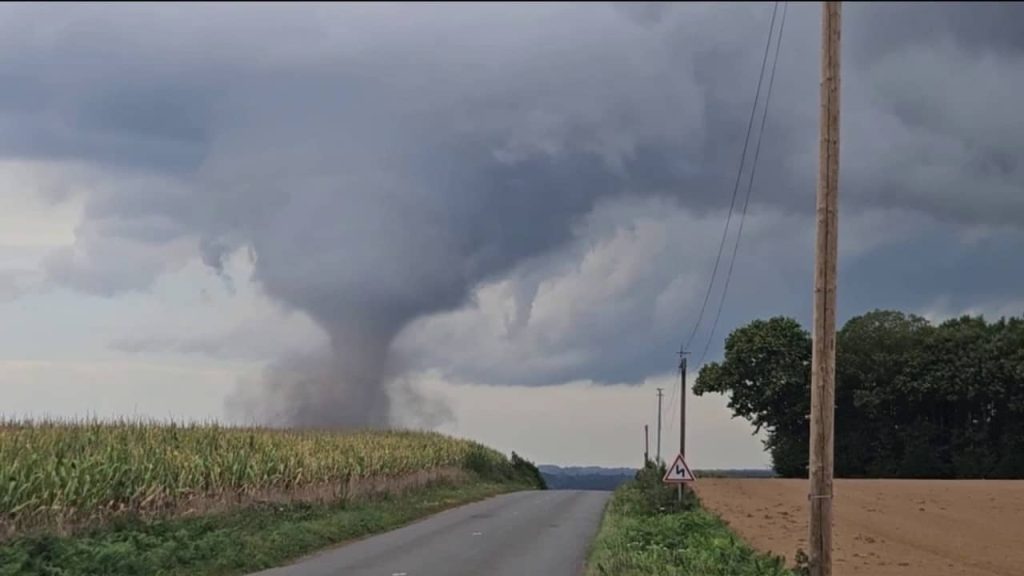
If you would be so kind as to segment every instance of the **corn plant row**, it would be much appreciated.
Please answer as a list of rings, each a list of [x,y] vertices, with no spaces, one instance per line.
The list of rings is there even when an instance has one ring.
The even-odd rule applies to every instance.
[[[273,491],[282,492],[338,485],[365,478],[396,477],[420,471],[488,463],[501,467],[507,461],[503,455],[478,444],[433,433],[398,431],[364,431],[347,433],[223,427],[216,425],[181,425],[126,421],[114,423],[94,422],[0,421],[0,519],[10,526],[21,517],[68,517],[115,511],[144,510],[198,497],[242,496]]]

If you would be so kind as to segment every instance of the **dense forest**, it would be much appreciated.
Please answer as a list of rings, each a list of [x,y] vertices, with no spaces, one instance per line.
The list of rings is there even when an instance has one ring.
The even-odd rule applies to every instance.
[[[989,323],[980,317],[961,317],[935,325],[920,317],[893,311],[876,311],[850,319],[838,333],[837,348],[835,435],[835,475],[843,477],[972,478],[1024,478],[1024,319],[1012,318]],[[751,323],[732,332],[726,340],[724,361],[703,366],[694,389],[697,395],[712,392],[727,394],[733,413],[748,420],[767,435],[766,445],[777,473],[789,477],[807,476],[809,422],[811,337],[794,319],[778,317]]]

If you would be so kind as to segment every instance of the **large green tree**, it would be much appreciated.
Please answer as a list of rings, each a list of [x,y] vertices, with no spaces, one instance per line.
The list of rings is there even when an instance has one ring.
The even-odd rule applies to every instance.
[[[778,316],[766,321],[757,320],[732,332],[726,340],[724,362],[706,364],[701,369],[693,391],[698,395],[713,392],[726,394],[734,414],[750,421],[758,432],[765,430],[766,444],[777,472],[787,477],[806,474],[808,457],[809,371],[811,355],[811,340],[809,334],[794,320]]]
[[[848,321],[837,335],[836,429],[844,432],[836,436],[836,452],[844,456],[836,462],[836,473],[845,476],[893,476],[899,473],[901,463],[895,456],[905,448],[901,427],[908,408],[907,393],[914,380],[909,371],[919,360],[915,357],[931,327],[924,318],[898,312],[876,310]]]
[[[980,317],[960,317],[934,326],[923,318],[899,312],[878,310],[850,319],[837,334],[837,371],[835,433],[837,475],[851,477],[993,478],[1024,478],[1024,320],[1015,318],[989,323]],[[777,472],[784,476],[806,476],[809,423],[810,336],[796,321],[782,317],[755,321],[738,329],[727,337],[723,361],[702,367],[695,389],[696,395],[712,392],[727,394],[732,411],[766,432],[766,444]]]

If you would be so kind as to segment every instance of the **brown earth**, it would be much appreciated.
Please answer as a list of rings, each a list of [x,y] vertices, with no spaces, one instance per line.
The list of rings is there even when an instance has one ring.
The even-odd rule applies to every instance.
[[[1024,576],[1024,481],[995,481],[837,480],[835,485],[834,576],[861,575],[886,576]],[[808,482],[804,480],[750,479],[700,479],[695,486],[704,504],[728,523],[740,536],[757,549],[785,557],[792,565],[797,549],[807,550]]]

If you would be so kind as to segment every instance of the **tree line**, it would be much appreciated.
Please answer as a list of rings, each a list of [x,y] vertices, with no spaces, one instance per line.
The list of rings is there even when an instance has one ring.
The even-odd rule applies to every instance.
[[[841,477],[969,478],[1024,478],[1024,318],[1010,318],[988,323],[983,317],[966,316],[934,324],[919,316],[893,311],[878,310],[850,319],[837,334],[835,437],[835,474]],[[726,341],[723,361],[702,366],[694,391],[698,395],[713,392],[727,394],[732,411],[766,433],[766,446],[779,476],[806,477],[808,461],[811,345],[811,336],[797,321],[785,317],[757,320],[732,332]]]

